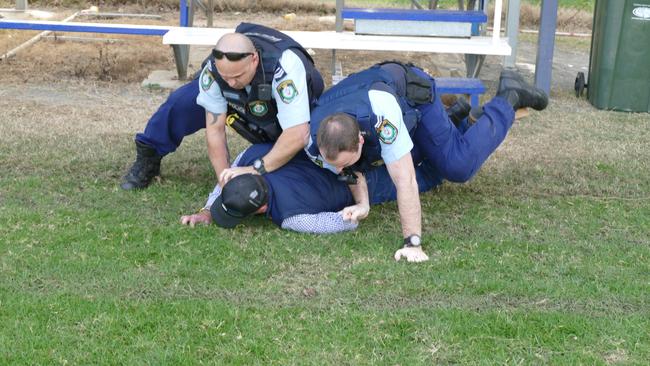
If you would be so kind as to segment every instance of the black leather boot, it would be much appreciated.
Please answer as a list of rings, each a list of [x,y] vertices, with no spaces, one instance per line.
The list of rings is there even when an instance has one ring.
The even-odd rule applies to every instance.
[[[462,121],[467,117],[471,108],[470,104],[463,97],[459,97],[454,104],[449,107],[446,111],[449,116],[450,120],[458,127]]]
[[[470,110],[468,118],[468,122],[470,126],[474,124],[484,113],[483,108],[482,106],[476,106],[478,107],[474,107]]]
[[[529,84],[515,71],[506,69],[501,72],[496,96],[503,97],[512,105],[514,110],[522,108],[531,107],[536,110],[544,110],[548,104],[548,96],[544,91]]]
[[[147,187],[151,183],[152,179],[160,174],[160,165],[162,156],[158,155],[155,149],[136,140],[136,160],[126,175],[124,176],[120,187],[125,190],[142,189]]]

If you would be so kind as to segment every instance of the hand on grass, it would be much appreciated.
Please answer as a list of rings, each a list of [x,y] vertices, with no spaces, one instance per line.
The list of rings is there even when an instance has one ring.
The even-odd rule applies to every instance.
[[[342,216],[344,221],[351,221],[354,223],[358,223],[358,221],[363,219],[367,217],[369,212],[369,206],[360,204],[355,205],[346,207],[342,210],[340,212]]]
[[[429,258],[424,252],[420,246],[415,247],[404,247],[396,251],[394,257],[397,262],[403,257],[409,262],[420,262],[427,261]]]
[[[204,209],[199,212],[195,214],[189,215],[183,215],[180,220],[182,225],[188,225],[193,228],[197,223],[209,225],[212,221],[212,219],[209,210]]]

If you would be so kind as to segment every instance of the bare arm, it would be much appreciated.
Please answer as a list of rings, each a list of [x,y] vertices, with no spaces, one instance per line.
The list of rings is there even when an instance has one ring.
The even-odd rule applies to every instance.
[[[397,190],[397,201],[399,210],[403,236],[407,237],[411,235],[421,235],[421,209],[417,182],[411,154],[406,154],[396,161],[387,165],[388,171]]]
[[[306,122],[287,129],[282,132],[278,139],[274,144],[272,148],[262,159],[264,163],[264,167],[267,172],[273,171],[281,167],[294,157],[297,152],[304,148],[307,142],[309,131],[309,124]],[[239,175],[250,173],[251,174],[258,174],[256,170],[251,166],[245,166],[243,167],[235,167],[223,170],[219,177],[219,181],[223,186],[231,179]]]
[[[206,111],[206,138],[208,150],[208,155],[217,177],[220,177],[221,172],[229,167],[229,154],[227,144],[225,129],[226,115],[222,114],[216,115]]]
[[[397,200],[403,236],[405,238],[412,235],[421,235],[421,209],[417,182],[413,165],[411,154],[407,154],[396,161],[387,165],[388,171],[392,179],[397,191]],[[428,256],[424,252],[421,246],[413,247],[406,246],[397,250],[394,256],[395,260],[400,260],[401,257],[405,257],[408,262],[419,262],[429,260]]]
[[[356,222],[367,217],[369,212],[369,197],[367,183],[365,178],[360,172],[354,172],[357,176],[357,183],[353,185],[349,185],[350,190],[356,203],[355,205],[346,207],[341,211],[344,220],[349,221]]]

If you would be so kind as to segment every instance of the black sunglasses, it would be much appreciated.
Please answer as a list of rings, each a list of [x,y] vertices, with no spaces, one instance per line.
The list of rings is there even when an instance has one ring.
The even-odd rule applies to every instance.
[[[249,52],[242,53],[236,52],[225,52],[214,49],[212,51],[212,55],[218,60],[225,58],[230,61],[238,61],[246,57],[253,55],[253,53]]]

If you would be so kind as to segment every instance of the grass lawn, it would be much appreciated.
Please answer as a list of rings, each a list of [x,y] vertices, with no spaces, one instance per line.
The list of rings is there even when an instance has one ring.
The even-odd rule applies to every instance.
[[[187,228],[178,224],[179,216],[197,209],[211,189],[212,178],[200,134],[185,141],[183,148],[163,161],[164,180],[143,192],[121,192],[116,185],[132,153],[131,130],[108,133],[92,110],[71,117],[85,127],[51,122],[51,117],[13,103],[0,101],[4,114],[0,128],[4,137],[0,155],[0,364],[400,364],[603,364],[644,365],[650,358],[650,207],[648,115],[598,111],[568,94],[554,94],[549,109],[516,123],[505,142],[470,184],[448,184],[422,196],[424,245],[432,260],[421,264],[396,263],[390,258],[401,239],[395,203],[374,207],[357,232],[331,236],[309,236],[282,231],[261,217],[231,231],[212,227]],[[70,115],[64,106],[57,114]]]
[[[330,236],[301,235],[280,230],[269,221],[258,217],[233,230],[205,227],[190,228],[179,225],[178,218],[199,208],[212,188],[213,179],[201,132],[187,139],[180,150],[163,160],[163,179],[144,192],[123,192],[116,186],[133,154],[132,135],[157,103],[153,101],[135,116],[132,104],[83,109],[69,107],[63,87],[56,109],[30,100],[17,102],[0,87],[0,336],[0,365],[228,364],[243,365],[429,365],[433,364],[490,365],[647,365],[650,358],[650,144],[649,115],[599,111],[567,92],[553,92],[550,107],[516,123],[506,140],[472,181],[463,185],[447,184],[422,196],[424,247],[432,260],[419,264],[396,263],[390,258],[401,241],[396,204],[376,205],[357,232]],[[118,93],[99,84],[83,83],[70,86],[101,94]],[[560,46],[588,48],[588,40],[558,40]],[[246,146],[240,141],[231,146],[233,153]],[[108,124],[129,119],[116,129]]]

